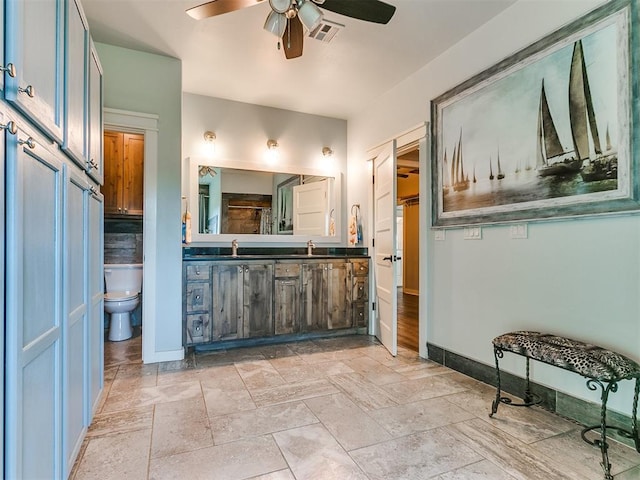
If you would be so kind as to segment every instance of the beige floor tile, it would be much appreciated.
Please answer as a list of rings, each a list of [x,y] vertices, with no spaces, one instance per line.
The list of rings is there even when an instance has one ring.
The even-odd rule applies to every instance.
[[[369,411],[381,408],[397,405],[397,403],[388,392],[381,387],[369,382],[363,375],[356,373],[351,374],[344,374],[331,376],[330,380],[350,397],[350,399],[364,411]]]
[[[297,480],[366,480],[367,478],[346,452],[323,426],[318,424],[280,432],[273,435]]]
[[[248,391],[243,385],[243,389],[228,389],[213,387],[203,383],[202,388],[208,414],[210,418],[220,415],[225,415],[233,413],[255,409],[256,405]]]
[[[213,442],[211,430],[203,398],[198,397],[172,402],[157,404],[155,408],[151,448],[151,458],[177,454],[212,446]]]
[[[254,477],[248,480],[295,480],[295,478],[291,472],[292,471],[288,470],[280,470],[280,471],[267,474]]]
[[[284,358],[291,357],[295,357],[296,355],[289,347],[287,344],[277,344],[275,345],[270,345],[258,347],[258,351],[267,359]]]
[[[414,434],[350,452],[352,456],[365,472],[371,480],[423,480],[478,461],[483,458],[452,435],[444,427]]]
[[[298,427],[311,424],[318,423],[318,419],[303,402],[289,402],[260,408],[245,412],[213,417],[210,422],[215,444],[221,444],[243,439]]]
[[[382,386],[397,403],[409,403],[421,400],[447,395],[464,391],[465,389],[454,381],[447,379],[447,375],[439,375],[411,380],[404,381]]]
[[[271,435],[267,435],[225,444],[180,454],[151,459],[149,470],[149,480],[210,480],[214,479],[227,480],[242,480],[277,471],[286,469],[287,465],[279,449]],[[143,477],[125,477],[129,478],[145,478]]]
[[[600,449],[584,442],[579,434],[583,428],[579,427],[574,430],[548,439],[539,441],[530,446],[536,450],[570,469],[580,473],[585,480],[591,479],[598,480],[602,478],[603,471],[600,465],[602,458]],[[619,473],[630,469],[637,465],[640,457],[634,449],[615,441],[608,441],[609,448],[608,450],[609,460],[612,466],[611,473],[617,477]],[[587,434],[591,441],[598,436],[592,431]]]
[[[338,389],[330,382],[326,379],[320,379],[303,382],[293,383],[271,388],[256,390],[251,392],[253,399],[257,406],[265,406],[288,402],[303,400],[305,399],[338,393]]]
[[[374,420],[357,406],[343,393],[305,400],[305,402],[326,428],[347,451],[367,446],[390,439],[391,435]]]
[[[459,439],[468,445],[481,455],[517,479],[522,480],[542,479],[547,480],[584,480],[581,475],[531,448],[530,446],[518,440],[499,429],[479,419],[474,419],[445,427]]]
[[[485,460],[445,473],[439,476],[437,480],[514,480],[514,477],[505,472],[495,465],[488,461]]]
[[[225,365],[206,368],[176,370],[158,371],[157,385],[164,385],[187,382],[197,382],[206,383],[211,385],[215,384],[225,388],[234,389],[245,389],[244,384],[234,365]]]
[[[353,373],[352,369],[340,361],[331,361],[315,364],[307,364],[304,360],[302,364],[288,365],[280,365],[272,360],[271,362],[286,382],[297,382],[314,379],[321,379],[333,375],[345,373]]]
[[[148,405],[187,399],[202,395],[201,387],[199,382],[190,382],[150,387],[143,387],[133,390],[115,391],[112,387],[102,412],[110,412]]]
[[[491,410],[491,403],[495,397],[495,392],[464,391],[447,397],[450,402],[472,413],[477,417],[483,420],[526,443],[531,443],[575,429],[576,424],[537,407],[526,408],[500,405],[498,411],[492,418],[488,416]]]
[[[472,414],[452,404],[441,397],[385,408],[370,412],[371,416],[394,437],[402,436],[474,418]]]
[[[640,466],[636,467],[621,473],[615,476],[615,480],[635,480],[640,479]]]
[[[94,437],[107,435],[143,429],[151,429],[153,421],[153,414],[154,408],[152,404],[147,406],[103,414],[96,414],[87,432],[87,437]]]
[[[245,384],[249,390],[262,389],[282,385],[286,383],[282,377],[268,360],[237,363],[236,367]]]
[[[393,368],[394,371],[402,375],[406,379],[416,379],[433,376],[434,375],[448,374],[454,371],[446,367],[442,366],[433,362],[427,361],[425,362],[410,364],[401,364]]]
[[[249,351],[241,348],[239,349],[217,351],[209,353],[205,353],[196,355],[195,360],[196,368],[205,368],[213,366],[228,365],[250,361],[257,361],[264,360],[265,356],[257,350],[253,350]]]
[[[111,480],[134,479],[145,479],[147,475],[147,468],[149,460],[149,449],[151,437],[151,429],[146,429],[114,435],[92,438],[88,442],[87,447],[78,466],[74,480]]]

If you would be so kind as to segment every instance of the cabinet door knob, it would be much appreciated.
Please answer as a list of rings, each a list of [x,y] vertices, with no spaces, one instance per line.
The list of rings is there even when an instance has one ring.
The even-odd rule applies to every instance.
[[[9,133],[13,135],[17,134],[17,127],[14,121],[10,121],[5,124],[0,124],[0,129],[5,130]]]
[[[0,71],[5,72],[11,77],[14,78],[16,77],[16,69],[13,63],[9,63],[5,66],[7,67],[1,66],[0,67]]]
[[[95,159],[90,159],[89,164],[89,169],[98,169],[98,164],[93,160]]]
[[[18,92],[20,93],[24,93],[31,98],[33,98],[35,95],[35,91],[33,86],[32,85],[28,85],[26,88],[18,87]]]
[[[31,137],[29,136],[26,140],[18,139],[18,144],[23,145],[25,145],[31,149],[34,149],[36,146],[35,140]]]
[[[118,207],[118,212],[121,212],[122,210],[122,208]]]
[[[196,267],[196,272],[195,270],[196,275],[198,275],[199,277],[200,273],[199,267]]]
[[[195,295],[195,299],[198,300],[200,300],[201,296],[200,298],[200,295]]]
[[[124,208],[124,212],[127,213],[128,213],[128,209],[126,208]]]

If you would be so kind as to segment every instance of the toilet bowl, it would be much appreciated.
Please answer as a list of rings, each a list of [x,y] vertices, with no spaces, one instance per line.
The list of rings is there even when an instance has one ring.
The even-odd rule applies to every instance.
[[[109,331],[108,340],[113,341],[121,341],[131,338],[133,333],[131,325],[131,313],[138,305],[140,301],[140,294],[142,283],[142,264],[104,264],[106,292],[104,299],[104,311],[110,315]]]

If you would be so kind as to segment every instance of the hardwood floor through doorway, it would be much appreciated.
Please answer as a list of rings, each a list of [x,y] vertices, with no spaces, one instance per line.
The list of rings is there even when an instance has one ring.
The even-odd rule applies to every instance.
[[[411,295],[403,293],[401,288],[398,289],[397,312],[398,325],[397,329],[398,335],[398,346],[404,347],[415,351],[419,351],[418,343],[419,339],[418,329],[419,317],[419,295]]]

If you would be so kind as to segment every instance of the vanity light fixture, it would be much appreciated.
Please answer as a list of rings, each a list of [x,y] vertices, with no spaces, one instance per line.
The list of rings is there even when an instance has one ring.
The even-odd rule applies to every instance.
[[[332,156],[334,152],[333,151],[330,147],[325,146],[322,150],[322,154],[324,157],[328,157]]]
[[[205,131],[203,137],[204,135],[205,147],[205,151],[208,156],[214,156],[216,152],[216,134],[211,131]]]
[[[279,145],[277,141],[270,138],[267,142],[267,149],[265,153],[265,158],[268,164],[272,164],[276,163],[279,155],[278,150]]]

